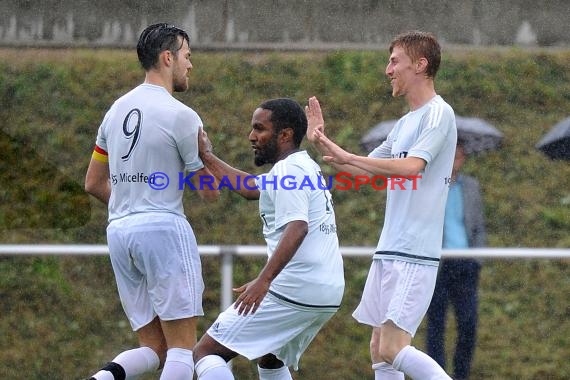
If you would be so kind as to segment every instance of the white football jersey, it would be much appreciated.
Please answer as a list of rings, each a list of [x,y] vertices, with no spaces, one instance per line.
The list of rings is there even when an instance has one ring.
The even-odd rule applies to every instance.
[[[170,212],[184,216],[182,198],[184,186],[180,186],[184,173],[198,170],[204,166],[198,155],[198,142],[197,137],[202,121],[196,112],[176,99],[164,87],[147,84],[141,84],[117,100],[109,110],[99,128],[96,145],[108,153],[111,184],[112,188],[109,204],[109,221],[134,213],[147,212]]]
[[[376,253],[373,258],[391,258],[433,265],[437,265],[441,254],[444,215],[457,139],[457,132],[454,111],[438,94],[422,107],[403,116],[396,124],[384,142],[369,154],[369,157],[382,158],[420,157],[427,163],[425,169],[420,173],[421,179],[402,181],[392,178],[387,190],[386,214]]]
[[[270,172],[257,178],[257,184],[260,190],[259,208],[269,257],[273,254],[281,238],[286,224],[292,221],[301,220],[308,223],[308,233],[292,259],[272,282],[269,290],[274,296],[301,306],[339,307],[344,289],[343,263],[339,248],[334,210],[331,195],[325,183],[319,166],[304,150],[290,155],[274,165]]]

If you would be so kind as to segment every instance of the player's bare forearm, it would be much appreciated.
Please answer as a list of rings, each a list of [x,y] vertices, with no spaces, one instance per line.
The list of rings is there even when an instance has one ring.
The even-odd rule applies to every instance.
[[[242,315],[246,315],[250,312],[254,314],[259,305],[268,292],[271,283],[294,256],[308,232],[308,224],[303,221],[292,221],[287,224],[279,243],[276,248],[273,254],[255,280],[238,288],[234,289],[234,291],[241,293],[234,304],[234,308],[238,309],[238,314]]]
[[[259,199],[259,191],[256,185],[254,176],[248,173],[233,167],[216,156],[213,152],[212,144],[208,137],[206,132],[201,129],[198,135],[199,155],[206,167],[218,181],[222,182],[224,186],[231,186],[231,189],[247,199],[252,200]]]
[[[373,175],[381,175],[389,177],[396,176],[408,177],[417,176],[425,167],[426,163],[423,159],[416,157],[409,157],[400,159],[376,158],[353,155],[350,160],[350,164]]]
[[[196,171],[196,175],[192,177],[192,181],[197,189],[199,196],[204,200],[208,202],[213,202],[219,198],[219,192],[218,188],[219,184],[217,178],[211,173],[207,167],[205,167]]]
[[[106,186],[104,185],[96,189],[94,188],[87,192],[106,205],[108,205],[110,197],[111,190],[109,181],[108,180]]]
[[[276,248],[274,253],[261,272],[258,277],[270,282],[276,277],[287,264],[295,254],[303,241],[308,232],[308,224],[304,221],[296,220],[288,223],[285,228],[282,236]]]
[[[363,175],[370,176],[374,174],[360,168],[359,167],[348,164],[337,164],[333,162],[328,162],[326,163],[330,165],[339,173],[343,172],[347,172],[353,175]]]
[[[255,177],[251,174],[231,166],[219,158],[212,152],[204,152],[199,155],[208,169],[216,179],[224,184],[224,186],[229,185],[232,190],[249,200],[254,200],[259,199],[259,190],[255,181]]]
[[[390,176],[400,176],[407,177],[414,176],[424,169],[426,163],[423,159],[416,157],[408,157],[401,159],[377,158],[356,155],[343,149],[331,140],[320,131],[316,131],[315,134],[320,144],[327,148],[329,153],[323,157],[325,161],[338,169],[342,169],[353,174],[361,174]]]
[[[88,167],[85,179],[85,191],[106,205],[109,203],[111,192],[111,187],[109,177],[110,176],[108,164],[99,161],[92,158]]]

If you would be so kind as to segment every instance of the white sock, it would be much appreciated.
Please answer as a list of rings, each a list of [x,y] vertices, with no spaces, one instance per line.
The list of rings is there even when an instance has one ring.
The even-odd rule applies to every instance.
[[[283,366],[279,368],[275,369],[267,369],[257,366],[258,371],[259,375],[259,380],[292,380],[290,372],[287,366]]]
[[[193,354],[191,350],[180,348],[172,348],[168,349],[164,367],[160,379],[163,380],[187,380],[193,378],[194,370]]]
[[[404,373],[401,372],[394,369],[393,366],[385,362],[375,363],[372,366],[375,376],[375,380],[404,380]]]
[[[234,380],[234,377],[230,369],[224,359],[219,356],[215,355],[208,355],[200,359],[196,364],[196,372],[198,380]]]
[[[140,348],[124,351],[112,360],[115,366],[120,366],[123,370],[127,379],[130,377],[135,377],[149,372],[153,372],[157,370],[160,364],[158,355],[150,347],[140,347]],[[111,371],[106,370],[107,365],[93,376],[97,380],[117,380]]]
[[[401,350],[396,356],[393,362],[393,367],[397,370],[405,373],[406,375],[415,380],[452,380],[438,364],[438,363],[429,356],[413,347],[408,345]]]

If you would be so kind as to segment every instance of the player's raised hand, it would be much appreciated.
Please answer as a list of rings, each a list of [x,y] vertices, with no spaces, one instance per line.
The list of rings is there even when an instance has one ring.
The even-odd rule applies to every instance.
[[[341,165],[350,163],[353,154],[346,151],[340,147],[335,143],[329,139],[320,131],[316,129],[315,136],[316,142],[322,146],[328,152],[322,158],[327,162]]]
[[[309,142],[314,143],[317,141],[316,138],[315,131],[321,131],[324,135],[324,121],[320,104],[317,98],[313,96],[314,97],[309,98],[308,104],[305,108],[305,112],[307,117],[308,125],[307,131],[306,135]]]

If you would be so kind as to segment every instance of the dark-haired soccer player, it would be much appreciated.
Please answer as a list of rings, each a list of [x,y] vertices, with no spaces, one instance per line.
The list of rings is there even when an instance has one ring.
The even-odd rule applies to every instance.
[[[273,164],[268,174],[256,178],[227,164],[212,153],[209,141],[203,133],[200,148],[202,160],[218,180],[229,179],[234,190],[247,199],[259,199],[259,210],[267,247],[268,261],[255,279],[236,289],[239,295],[234,304],[221,313],[195,347],[196,374],[200,380],[228,380],[234,378],[226,363],[238,355],[257,360],[259,380],[281,380],[292,379],[288,366],[297,369],[300,357],[321,328],[339,308],[344,289],[343,263],[339,249],[333,205],[330,192],[322,187],[301,184],[316,184],[322,175],[319,166],[307,153],[299,148],[307,129],[307,120],[303,108],[292,99],[281,98],[264,101],[253,113],[249,138],[254,152],[256,165]],[[248,186],[237,186],[240,178],[250,177]]]
[[[90,378],[98,380],[125,380],[163,367],[161,379],[192,379],[194,367],[192,350],[196,342],[196,319],[203,314],[202,305],[203,281],[196,239],[183,211],[182,193],[175,184],[168,184],[168,179],[178,178],[179,172],[195,172],[194,178],[211,175],[200,160],[198,150],[198,134],[203,124],[197,113],[174,98],[171,93],[185,91],[188,87],[188,74],[192,68],[188,34],[184,31],[168,24],[155,24],[146,28],[140,36],[137,48],[139,60],[146,73],[144,82],[117,100],[109,110],[99,128],[95,147],[85,180],[85,190],[108,205],[109,221],[107,236],[111,260],[122,305],[132,327],[137,334],[140,347],[121,353]],[[198,191],[204,200],[217,199],[218,191],[205,188]]]

